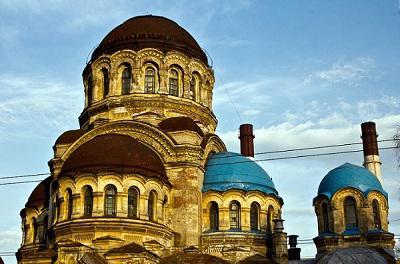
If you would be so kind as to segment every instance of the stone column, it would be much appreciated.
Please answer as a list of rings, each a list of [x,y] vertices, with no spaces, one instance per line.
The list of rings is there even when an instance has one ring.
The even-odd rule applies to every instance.
[[[92,216],[103,216],[104,214],[104,193],[102,192],[93,192],[93,203]]]
[[[273,261],[278,264],[288,264],[288,258],[287,237],[287,233],[284,232],[283,223],[284,220],[280,219],[275,219],[273,220],[274,224],[274,233],[272,234],[273,246]]]
[[[80,201],[81,203],[80,194],[78,193],[76,193],[72,195],[72,210],[71,219],[79,218],[81,216],[81,212],[83,212],[81,206],[82,208]]]
[[[159,89],[158,93],[163,94],[168,94],[168,71],[164,69],[160,69],[159,72]],[[156,92],[157,94],[157,91]]]
[[[203,172],[199,168],[191,167],[187,165],[171,168],[167,172],[169,180],[174,187],[171,191],[171,197],[170,208],[174,213],[171,217],[172,223],[171,228],[176,232],[175,239],[175,246],[183,246],[198,245],[200,244],[201,228],[202,228],[201,221],[202,216],[201,205],[202,196],[200,183],[203,176]]]
[[[249,231],[250,229],[250,209],[248,208],[242,208],[241,211],[241,229],[244,231]]]

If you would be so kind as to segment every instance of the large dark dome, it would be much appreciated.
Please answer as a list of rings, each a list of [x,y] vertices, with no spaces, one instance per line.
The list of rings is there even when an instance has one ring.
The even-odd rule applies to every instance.
[[[115,28],[109,33],[105,37],[100,44],[94,51],[92,55],[92,61],[93,61],[103,54],[111,54],[119,50],[126,49],[130,49],[136,51],[146,48],[155,48],[165,52],[176,50],[184,53],[188,56],[200,59],[204,63],[208,66],[207,57],[195,39],[183,28],[173,21],[164,17],[158,16],[147,15],[134,17],[126,21]]]

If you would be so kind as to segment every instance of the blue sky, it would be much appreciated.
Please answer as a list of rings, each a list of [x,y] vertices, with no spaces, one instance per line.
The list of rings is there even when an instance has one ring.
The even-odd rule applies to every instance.
[[[52,156],[52,146],[59,134],[66,130],[79,127],[77,119],[83,107],[83,91],[81,74],[90,52],[110,30],[130,17],[146,14],[162,15],[172,19],[189,31],[212,58],[216,79],[214,90],[214,111],[219,120],[218,133],[225,141],[230,150],[238,151],[237,129],[242,122],[254,123],[256,152],[307,146],[314,146],[359,141],[361,121],[374,120],[377,124],[380,139],[391,138],[400,122],[400,23],[399,2],[395,0],[349,0],[334,1],[320,0],[244,1],[84,1],[0,1],[0,176],[48,172],[47,162]],[[335,156],[264,162],[260,163],[271,176],[285,202],[284,213],[287,233],[300,235],[301,239],[312,238],[317,234],[316,218],[311,204],[320,180],[330,170],[348,161],[358,165],[362,164],[362,155],[358,153]],[[0,186],[0,251],[16,251],[21,239],[19,213],[35,184]],[[400,219],[399,181],[395,153],[391,150],[382,151],[384,185],[390,196],[390,220]],[[314,245],[303,245],[303,256],[312,256],[315,252]],[[400,220],[390,224],[390,231],[400,235]],[[16,263],[15,258],[7,257],[5,263]],[[258,156],[258,160],[277,156]],[[380,146],[392,146],[390,142]]]

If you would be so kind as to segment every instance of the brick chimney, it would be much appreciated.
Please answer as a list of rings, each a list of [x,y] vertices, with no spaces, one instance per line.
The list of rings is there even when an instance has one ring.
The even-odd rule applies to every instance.
[[[376,124],[373,122],[365,122],[361,124],[362,136],[361,136],[363,143],[364,162],[363,166],[373,173],[379,180],[382,184],[381,169],[381,163],[379,155],[379,150],[377,141]]]
[[[240,125],[240,132],[239,136],[241,148],[241,153],[243,156],[250,157],[254,157],[254,139],[255,137],[253,133],[253,126],[250,124],[244,124]]]

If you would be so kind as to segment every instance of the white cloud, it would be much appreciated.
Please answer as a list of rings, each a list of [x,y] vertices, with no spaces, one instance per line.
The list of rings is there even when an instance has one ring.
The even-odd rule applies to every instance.
[[[21,232],[17,230],[13,229],[9,230],[0,230],[0,247],[2,250],[3,251],[12,251],[19,247],[19,245],[21,241]]]
[[[76,120],[82,107],[83,96],[78,87],[69,86],[59,81],[46,79],[38,77],[19,77],[4,74],[0,76],[0,87],[2,87],[0,94],[0,133],[2,140],[18,137],[29,137],[34,134],[44,136],[46,136],[49,130],[60,129],[65,130],[77,126],[70,120]],[[29,128],[29,134],[25,129]]]
[[[304,83],[308,84],[312,82],[317,81],[329,84],[337,84],[356,85],[362,80],[369,77],[367,76],[375,66],[374,60],[370,58],[360,57],[362,58],[356,58],[349,61],[344,62],[340,61],[335,63],[329,69],[317,71],[309,75],[304,79]]]
[[[317,234],[316,217],[312,205],[312,200],[316,195],[319,184],[323,177],[330,170],[346,162],[350,162],[357,165],[362,165],[363,157],[362,151],[357,153],[270,161],[260,161],[259,164],[264,167],[272,178],[279,193],[285,202],[283,214],[285,220],[285,228],[287,233],[300,235],[300,239],[314,238]],[[336,113],[321,117],[320,121],[315,123],[309,121],[301,123],[293,123],[288,121],[270,126],[255,129],[255,152],[269,151],[355,142],[361,142],[360,136],[361,132],[360,125],[357,121],[351,121]],[[400,218],[400,213],[395,208],[400,208],[398,173],[394,152],[390,150],[382,150],[381,154],[384,187],[390,196],[390,219]],[[377,125],[380,140],[392,138],[400,121],[400,115],[383,115],[373,120]],[[259,160],[297,155],[361,149],[363,145],[355,145],[350,147],[332,148],[325,150],[291,152],[280,154],[256,155],[255,160]],[[229,150],[238,151],[240,142],[237,138],[237,131],[229,131],[225,133],[219,133]],[[315,245],[301,245],[305,255],[315,255]],[[400,220],[390,224],[390,232],[400,233]],[[380,147],[392,146],[393,142],[380,142]]]

